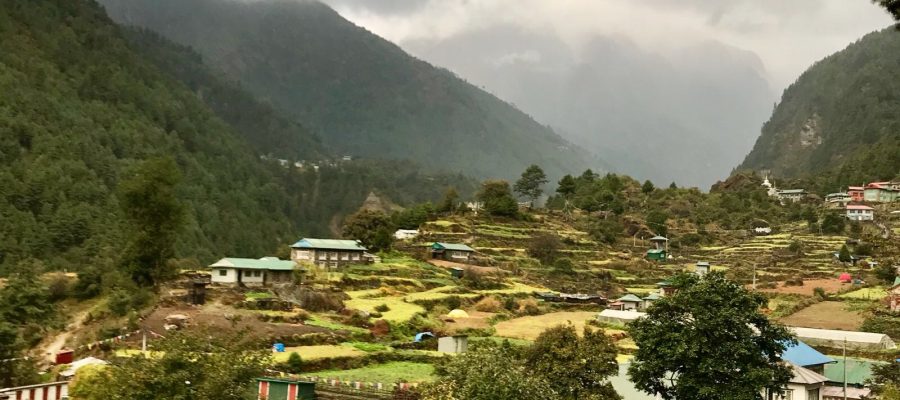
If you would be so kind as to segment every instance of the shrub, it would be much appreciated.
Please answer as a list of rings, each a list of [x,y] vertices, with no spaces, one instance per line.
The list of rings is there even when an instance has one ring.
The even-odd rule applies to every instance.
[[[804,284],[803,279],[799,277],[794,277],[796,278],[790,278],[785,281],[785,286],[803,286]]]
[[[390,307],[386,304],[381,304],[377,306],[373,309],[377,312],[382,313],[390,311]]]
[[[489,296],[482,299],[476,303],[474,307],[477,311],[486,312],[490,312],[494,313],[499,311],[502,309],[502,305],[498,299],[492,296]]]
[[[126,290],[116,289],[110,295],[107,302],[107,307],[114,316],[125,316],[131,308],[131,298],[129,294]]]
[[[63,273],[57,273],[52,275],[50,282],[48,284],[48,290],[51,301],[59,301],[68,297],[70,290],[69,279]]]
[[[538,304],[536,300],[531,298],[526,298],[518,301],[518,312],[522,314],[529,315],[535,315],[540,314],[540,309]]]
[[[286,365],[287,372],[294,373],[298,373],[302,372],[303,365],[303,361],[301,356],[296,352],[292,352],[287,360]]]
[[[560,258],[554,263],[553,270],[555,273],[569,275],[574,273],[574,266],[572,261],[568,258]]]
[[[103,286],[102,283],[102,274],[97,268],[88,268],[78,274],[78,279],[72,288],[75,296],[81,299],[87,299],[95,297],[100,294]]]
[[[823,300],[827,299],[827,295],[824,289],[820,287],[815,287],[813,291],[815,297],[816,297]]]
[[[777,288],[777,283],[775,282],[762,282],[757,284],[757,287],[761,289],[773,289]]]
[[[557,259],[559,250],[561,247],[560,239],[556,235],[545,233],[533,237],[527,249],[527,253],[529,256],[538,260],[543,264],[550,264]]]

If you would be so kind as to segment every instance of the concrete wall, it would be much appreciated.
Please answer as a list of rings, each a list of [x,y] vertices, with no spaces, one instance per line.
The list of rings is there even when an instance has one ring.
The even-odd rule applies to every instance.
[[[213,268],[211,274],[211,281],[214,283],[237,283],[237,277],[236,270],[231,268]],[[221,275],[221,271],[225,271],[225,276]]]

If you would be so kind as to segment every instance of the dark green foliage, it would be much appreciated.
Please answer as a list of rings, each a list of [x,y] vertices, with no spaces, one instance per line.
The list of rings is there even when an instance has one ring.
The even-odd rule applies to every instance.
[[[494,216],[503,216],[512,217],[518,215],[518,205],[510,189],[508,182],[500,180],[489,180],[482,183],[481,189],[477,195],[478,200],[484,203],[484,208],[487,213]]]
[[[426,202],[412,206],[391,215],[391,221],[394,227],[398,229],[418,229],[420,225],[431,219],[435,216],[436,212],[435,208],[430,202]]]
[[[900,21],[900,0],[871,0],[884,8],[895,18],[893,19]]]
[[[347,239],[358,240],[371,251],[385,251],[390,249],[392,240],[391,229],[391,223],[388,217],[382,212],[369,210],[362,210],[348,217],[345,221],[342,228],[342,236]]]
[[[558,257],[559,251],[562,247],[562,244],[558,236],[548,233],[543,233],[533,237],[526,250],[528,255],[538,260],[545,265],[551,265]]]
[[[443,197],[438,207],[437,211],[440,212],[454,213],[458,209],[460,200],[459,199],[459,194],[454,187],[449,187],[445,192]]]
[[[586,326],[582,336],[578,335],[574,327],[570,325],[561,325],[544,330],[525,352],[525,357],[534,374],[544,377],[561,399],[585,399],[604,400],[621,399],[607,379],[618,374],[618,364],[616,360],[617,348],[602,330],[595,330]]]
[[[870,386],[874,395],[884,395],[888,385],[889,386],[893,386],[895,390],[900,388],[900,362],[890,362],[886,363],[873,365],[872,370],[872,377],[866,382],[868,386]]]
[[[73,292],[76,297],[80,299],[89,299],[95,297],[101,293],[103,287],[102,284],[102,275],[99,269],[95,267],[91,267],[84,270],[78,274],[78,278],[73,287]]]
[[[642,193],[646,194],[650,194],[651,193],[655,190],[655,186],[653,184],[650,180],[646,180],[641,187],[641,189]]]
[[[533,206],[534,201],[543,194],[543,187],[548,181],[544,172],[539,166],[532,164],[523,172],[519,180],[516,181],[513,188],[516,193],[530,200]]]
[[[16,263],[8,280],[0,291],[0,360],[24,357],[23,352],[41,338],[46,331],[53,326],[56,313],[55,305],[51,301],[51,295],[48,289],[39,278],[44,268],[40,262],[31,258]],[[18,360],[0,363],[0,387],[5,387],[30,384],[38,382],[35,366],[30,360]]]
[[[886,311],[879,310],[874,312],[864,320],[860,328],[863,332],[871,332],[882,333],[892,337],[900,337],[900,315],[896,315]]]
[[[575,192],[577,189],[577,185],[575,179],[571,175],[567,174],[558,181],[558,185],[556,191],[561,196],[566,199],[570,198]]]
[[[838,255],[838,259],[843,262],[850,262],[851,260],[851,255],[849,249],[845,243],[840,249]]]
[[[10,361],[0,362],[0,387],[9,387],[20,386],[37,383],[39,380],[36,369],[32,362],[27,360]],[[16,326],[4,320],[0,320],[0,360],[8,360],[23,357],[22,351],[25,350],[25,346],[20,339],[19,332]]]
[[[897,275],[897,267],[892,263],[883,262],[878,265],[873,271],[878,279],[885,283],[889,285],[893,284],[894,281]]]
[[[553,264],[553,272],[559,274],[566,275],[570,275],[574,273],[574,264],[570,258],[558,258]]]
[[[131,45],[94,2],[83,0],[59,2],[45,1],[14,2],[0,9],[0,54],[4,54],[0,70],[0,187],[0,268],[7,269],[22,258],[39,257],[52,268],[77,270],[86,265],[111,265],[120,258],[134,225],[126,219],[115,191],[130,170],[146,159],[172,157],[184,178],[175,193],[184,210],[184,228],[178,232],[173,256],[197,258],[203,264],[226,255],[252,257],[268,255],[301,235],[330,237],[329,222],[356,209],[374,188],[401,205],[438,200],[442,189],[453,185],[466,197],[475,191],[474,182],[458,174],[429,176],[413,163],[367,160],[296,170],[260,158],[254,150],[273,144],[291,153],[271,149],[266,153],[305,156],[298,148],[315,141],[288,118],[278,116],[222,81],[213,82],[187,51],[145,34],[130,32]],[[163,70],[173,73],[182,83],[164,74],[132,50],[137,48]],[[218,118],[207,105],[227,117],[234,127]],[[247,112],[234,114],[236,106]]]
[[[78,385],[73,388],[72,395],[85,400],[102,400],[201,399],[241,400],[257,385],[252,378],[263,374],[266,366],[270,364],[270,353],[242,333],[226,335],[217,335],[176,332],[154,343],[152,350],[160,351],[160,357],[149,357],[140,356],[116,359],[113,366],[80,378]],[[112,381],[120,384],[109,385]]]
[[[792,376],[790,368],[782,363],[780,357],[786,345],[794,340],[788,329],[773,323],[758,310],[768,302],[762,294],[748,291],[738,284],[728,280],[719,272],[709,272],[702,279],[692,274],[681,274],[672,280],[676,293],[657,301],[645,317],[629,324],[629,332],[638,347],[629,370],[629,377],[639,389],[648,393],[659,393],[663,399],[730,400],[755,400],[764,388],[778,389],[784,386]]]
[[[673,181],[669,186],[669,189],[678,189],[678,188],[677,184]]]
[[[154,30],[173,41],[197,49],[205,61],[254,94],[269,101],[292,120],[298,120],[321,135],[326,144],[340,154],[368,157],[374,154],[386,158],[415,160],[429,167],[463,172],[478,177],[498,176],[510,179],[527,167],[527,160],[540,160],[548,174],[555,177],[587,166],[589,156],[509,104],[461,80],[452,73],[411,57],[395,45],[347,21],[327,6],[318,2],[249,2],[208,0],[103,0],[113,18]]]
[[[119,188],[121,204],[128,222],[128,242],[122,262],[137,284],[152,285],[174,274],[167,262],[174,256],[175,241],[184,221],[184,210],[175,192],[181,179],[181,174],[173,159],[167,158],[147,159],[128,177],[122,181]]]
[[[299,373],[303,372],[303,361],[301,356],[297,352],[292,352],[289,357],[286,364],[289,369],[285,372],[294,373]]]
[[[650,211],[647,215],[646,222],[649,228],[656,234],[664,237],[668,235],[668,230],[667,221],[669,217],[667,213],[662,210],[657,209]]]
[[[821,223],[821,229],[822,233],[829,234],[840,234],[844,232],[846,223],[846,219],[842,216],[836,213],[831,212],[826,214]]]
[[[609,244],[615,244],[625,231],[621,221],[615,218],[597,220],[590,223],[587,230],[591,237],[598,242]]]
[[[895,178],[900,170],[900,138],[895,134],[900,128],[900,118],[895,111],[900,105],[900,60],[895,56],[900,50],[900,32],[891,27],[865,36],[845,49],[818,62],[801,75],[797,81],[786,89],[770,120],[764,124],[761,135],[739,169],[770,169],[779,176],[809,178],[813,186],[806,188],[826,193],[851,185],[859,185],[865,182]]]

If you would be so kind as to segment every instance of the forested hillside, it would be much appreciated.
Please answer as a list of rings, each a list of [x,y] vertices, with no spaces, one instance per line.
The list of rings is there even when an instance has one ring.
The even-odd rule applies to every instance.
[[[0,9],[0,125],[0,267],[26,257],[38,257],[56,268],[78,268],[84,265],[114,263],[123,247],[125,227],[117,194],[119,184],[141,161],[165,156],[175,160],[183,178],[176,192],[185,209],[185,227],[179,232],[176,255],[205,261],[225,255],[258,256],[273,253],[278,246],[306,233],[327,233],[331,219],[356,209],[370,190],[383,188],[389,197],[408,189],[398,201],[421,201],[438,198],[447,184],[463,186],[469,181],[459,176],[432,177],[415,173],[417,167],[394,163],[355,163],[299,172],[261,159],[252,147],[269,144],[311,146],[310,157],[318,152],[313,136],[245,96],[211,80],[198,82],[209,87],[196,95],[133,51],[120,30],[92,0],[47,0],[26,2],[1,0]],[[226,123],[197,98],[208,94],[206,101],[221,99],[237,102],[211,108],[226,113],[235,103],[261,112],[231,120],[237,129]],[[304,133],[303,139],[279,137],[278,132]],[[270,124],[286,124],[284,129],[255,129]],[[271,136],[253,138],[251,131]],[[172,69],[192,67],[187,64]]]
[[[894,27],[867,35],[839,52],[815,64],[785,91],[770,120],[766,123],[756,144],[739,169],[771,169],[775,175],[800,178],[818,175],[819,186],[828,190],[836,190],[841,186],[900,176],[900,97],[900,33]]]
[[[541,164],[551,177],[582,170],[591,162],[586,154],[512,106],[461,80],[448,71],[436,68],[410,56],[393,44],[354,25],[323,4],[317,2],[279,1],[244,2],[227,0],[109,0],[103,2],[117,21],[151,29],[174,41],[197,49],[207,62],[296,120],[302,121],[321,135],[325,144],[342,154],[388,158],[410,158],[434,169],[446,169],[483,177],[492,176],[511,178],[532,163]]]

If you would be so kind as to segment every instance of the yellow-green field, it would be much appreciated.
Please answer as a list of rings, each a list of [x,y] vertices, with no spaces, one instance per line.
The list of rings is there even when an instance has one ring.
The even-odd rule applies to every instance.
[[[390,363],[372,365],[361,368],[346,370],[329,370],[316,372],[308,375],[338,379],[344,381],[379,382],[386,384],[391,384],[398,381],[415,382],[425,382],[433,380],[433,374],[434,368],[431,364],[410,362],[388,362]]]
[[[275,362],[286,362],[290,356],[291,353],[295,352],[299,354],[303,360],[307,360],[342,357],[359,357],[366,353],[351,346],[337,345],[320,345],[316,346],[286,347],[285,352],[273,354]]]
[[[579,333],[583,330],[586,321],[596,318],[597,312],[557,312],[535,316],[527,316],[501,322],[495,325],[497,336],[529,340],[534,340],[546,329],[558,325],[571,323]]]
[[[882,288],[865,288],[857,290],[851,292],[845,293],[838,297],[848,299],[869,300],[878,300],[882,299],[887,296],[887,291]]]

